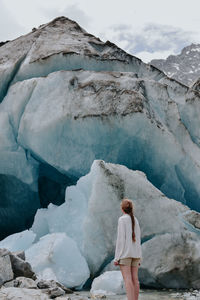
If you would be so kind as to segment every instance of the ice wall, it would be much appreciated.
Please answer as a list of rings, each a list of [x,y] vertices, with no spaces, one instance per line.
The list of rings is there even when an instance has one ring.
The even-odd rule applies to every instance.
[[[64,187],[74,182],[81,176],[87,173],[94,159],[102,158],[107,161],[123,164],[132,169],[138,169],[144,171],[153,184],[167,195],[187,204],[192,208],[199,210],[199,183],[198,185],[200,151],[181,122],[177,104],[170,99],[165,87],[160,83],[152,82],[145,80],[139,80],[130,73],[121,73],[118,78],[116,74],[79,71],[64,71],[52,73],[45,78],[33,79],[14,84],[2,104],[2,110],[8,114],[14,131],[17,137],[17,143],[25,149],[29,149],[34,158],[43,163],[49,174],[52,165],[55,175],[57,171],[64,175],[58,175],[58,198],[63,198],[60,185],[64,179]],[[13,92],[18,100],[13,104]],[[44,203],[57,202],[52,199],[48,201],[44,199]]]
[[[42,26],[28,34],[3,45],[0,49],[0,129],[0,190],[1,196],[0,209],[2,237],[10,233],[24,229],[30,226],[37,208],[47,207],[50,202],[60,206],[64,201],[66,187],[75,183],[80,177],[88,172],[94,159],[103,159],[108,162],[123,164],[132,169],[138,169],[145,172],[152,183],[168,196],[187,204],[193,209],[200,211],[199,165],[200,155],[199,149],[200,127],[198,116],[200,93],[169,78],[153,66],[145,64],[139,59],[128,54],[110,42],[105,43],[88,33],[75,22],[64,17],[60,17]]]

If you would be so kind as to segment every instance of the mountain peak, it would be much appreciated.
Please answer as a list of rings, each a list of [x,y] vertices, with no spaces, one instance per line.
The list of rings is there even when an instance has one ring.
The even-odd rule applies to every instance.
[[[200,44],[196,44],[192,43],[192,44],[183,48],[180,54],[176,55],[171,55],[166,58],[168,59],[155,59],[151,61],[151,64],[156,67],[163,71],[166,75],[179,81],[188,86],[191,86],[200,76]]]
[[[75,21],[68,18],[64,16],[60,16],[45,24],[40,25],[38,28],[38,30],[40,30],[46,27],[60,27],[64,26],[64,28],[73,31],[77,31],[86,33],[86,31]]]
[[[78,23],[63,16],[61,16],[45,24],[40,25],[38,28],[33,28],[31,32],[5,44],[0,47],[0,64],[2,70],[12,68],[12,77],[10,82],[14,83],[28,78],[45,76],[52,72],[62,70],[75,70],[80,69],[96,71],[113,71],[132,72],[136,74],[140,77],[147,77],[159,79],[166,76],[161,71],[151,65],[147,65],[138,58],[127,53],[114,44],[108,41],[104,42],[98,38],[84,30]],[[4,91],[1,95],[5,95]],[[43,64],[45,60],[47,63]]]

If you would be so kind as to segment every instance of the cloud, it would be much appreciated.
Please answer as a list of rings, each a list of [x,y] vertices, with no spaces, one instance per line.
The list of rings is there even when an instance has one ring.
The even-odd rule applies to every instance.
[[[128,52],[134,55],[139,57],[146,62],[148,62],[152,59],[157,58],[165,58],[171,54],[178,54],[182,48],[188,45],[193,42],[196,42],[197,37],[196,37],[194,32],[186,31],[180,28],[168,25],[164,25],[153,23],[147,23],[142,28],[135,30],[131,27],[123,24],[115,26],[110,27],[103,36],[103,38],[109,39]]]
[[[73,4],[73,5],[68,6],[63,10],[63,14],[67,17],[74,20],[78,23],[83,27],[87,27],[91,19],[84,11],[80,9],[77,5]]]
[[[169,49],[171,50],[161,51],[157,51],[150,53],[152,52],[144,51],[138,52],[136,56],[140,58],[143,61],[147,63],[149,63],[151,60],[156,59],[164,59],[171,55],[176,53],[173,53],[173,49]]]
[[[0,3],[0,15],[1,13],[0,20],[0,41],[12,40],[13,39],[26,32],[26,29],[17,22],[11,13],[5,6],[1,0]]]
[[[66,6],[63,8],[58,7],[60,6],[54,7],[42,7],[42,5],[41,4],[40,11],[42,11],[44,15],[50,19],[56,18],[56,17],[60,16],[64,16],[77,22],[80,26],[85,27],[87,27],[90,22],[91,18],[82,10],[79,8],[77,4],[74,4]]]

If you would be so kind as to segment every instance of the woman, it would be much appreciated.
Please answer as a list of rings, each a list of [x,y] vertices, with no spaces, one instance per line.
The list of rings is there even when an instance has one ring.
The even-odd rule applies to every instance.
[[[133,204],[131,200],[127,199],[123,199],[121,203],[121,209],[123,214],[118,220],[118,225],[116,246],[115,253],[114,264],[119,265],[121,270],[125,285],[128,300],[138,300],[139,294],[139,287],[140,289],[138,278],[138,269],[142,258],[141,245],[141,235],[139,223],[137,219],[133,213]]]

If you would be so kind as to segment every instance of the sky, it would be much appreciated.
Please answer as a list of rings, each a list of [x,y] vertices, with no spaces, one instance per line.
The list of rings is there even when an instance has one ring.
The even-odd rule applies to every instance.
[[[149,62],[153,59],[167,58],[170,55],[175,55],[180,53],[183,47],[190,45],[191,43],[200,44],[200,18],[199,14],[200,8],[200,0],[107,0],[0,0],[0,41],[10,40],[27,33],[31,31],[33,27],[37,27],[42,24],[44,24],[59,16],[65,16],[78,22],[81,27],[98,37],[104,41],[109,40],[117,45],[129,53],[141,58],[144,62]]]

